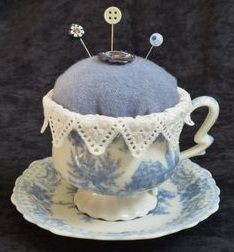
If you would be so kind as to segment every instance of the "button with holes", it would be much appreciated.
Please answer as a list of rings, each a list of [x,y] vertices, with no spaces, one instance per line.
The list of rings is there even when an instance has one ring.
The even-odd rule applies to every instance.
[[[112,6],[112,7],[107,8],[104,13],[104,18],[107,23],[111,24],[115,24],[119,23],[120,19],[121,21],[122,15],[122,14],[119,8],[115,7]]]

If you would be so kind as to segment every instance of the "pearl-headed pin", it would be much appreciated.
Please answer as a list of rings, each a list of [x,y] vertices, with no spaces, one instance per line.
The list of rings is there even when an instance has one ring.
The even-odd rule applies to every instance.
[[[163,36],[159,33],[153,33],[150,37],[150,41],[149,39],[151,46],[151,47],[148,52],[145,58],[147,59],[151,52],[153,48],[153,47],[157,47],[161,46],[161,45],[163,42]]]

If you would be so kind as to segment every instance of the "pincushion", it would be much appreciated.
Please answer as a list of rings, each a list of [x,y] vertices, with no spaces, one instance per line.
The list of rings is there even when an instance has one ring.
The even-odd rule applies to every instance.
[[[97,55],[80,61],[73,65],[61,75],[57,80],[54,87],[53,98],[55,102],[72,111],[82,114],[96,114],[114,117],[135,117],[138,115],[145,115],[162,111],[173,106],[178,103],[179,99],[177,88],[177,82],[175,78],[160,66],[146,59],[137,56],[131,63],[122,65],[110,64],[100,61]]]

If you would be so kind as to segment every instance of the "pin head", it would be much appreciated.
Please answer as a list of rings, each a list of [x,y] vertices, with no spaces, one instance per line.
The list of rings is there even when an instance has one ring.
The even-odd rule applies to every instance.
[[[156,47],[160,46],[163,42],[163,36],[159,33],[153,33],[150,37],[150,41],[151,45]]]
[[[119,23],[122,17],[122,14],[119,8],[113,6],[108,8],[107,8],[104,13],[104,17],[105,21],[109,24],[115,24]]]
[[[77,24],[72,24],[70,27],[69,31],[69,35],[70,35],[75,38],[81,38],[84,34],[85,33],[83,27],[81,25]]]

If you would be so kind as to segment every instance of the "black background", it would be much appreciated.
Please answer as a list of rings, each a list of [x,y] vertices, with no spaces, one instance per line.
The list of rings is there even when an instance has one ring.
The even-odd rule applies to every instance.
[[[233,220],[234,206],[234,146],[233,142],[234,128],[233,120],[234,98],[234,52],[233,28],[234,20],[234,0],[186,0],[182,1],[150,0],[135,1],[131,0],[119,1],[64,0],[18,1],[0,1],[0,162],[0,251],[120,251],[234,251],[234,224]],[[90,241],[56,236],[25,221],[10,202],[10,197],[16,178],[20,175],[30,162],[50,155],[51,147],[49,131],[44,136],[39,133],[43,118],[41,98],[52,87],[57,76],[78,60],[87,56],[79,41],[72,41],[67,34],[68,26],[74,22],[79,22],[84,26],[86,33],[84,39],[93,54],[110,49],[110,26],[103,21],[103,10],[114,4],[123,10],[123,20],[115,29],[115,48],[129,51],[141,56],[145,55],[150,46],[148,40],[151,33],[158,31],[164,35],[165,42],[160,48],[153,50],[150,59],[164,67],[178,78],[179,85],[189,91],[193,98],[202,95],[214,96],[220,104],[221,114],[211,133],[215,138],[215,142],[205,155],[192,159],[212,172],[221,190],[221,201],[219,211],[194,228],[158,239],[142,241],[116,242]],[[196,127],[183,129],[182,148],[192,145],[192,134],[204,118],[207,111],[201,109],[193,114],[193,118],[197,123]]]

